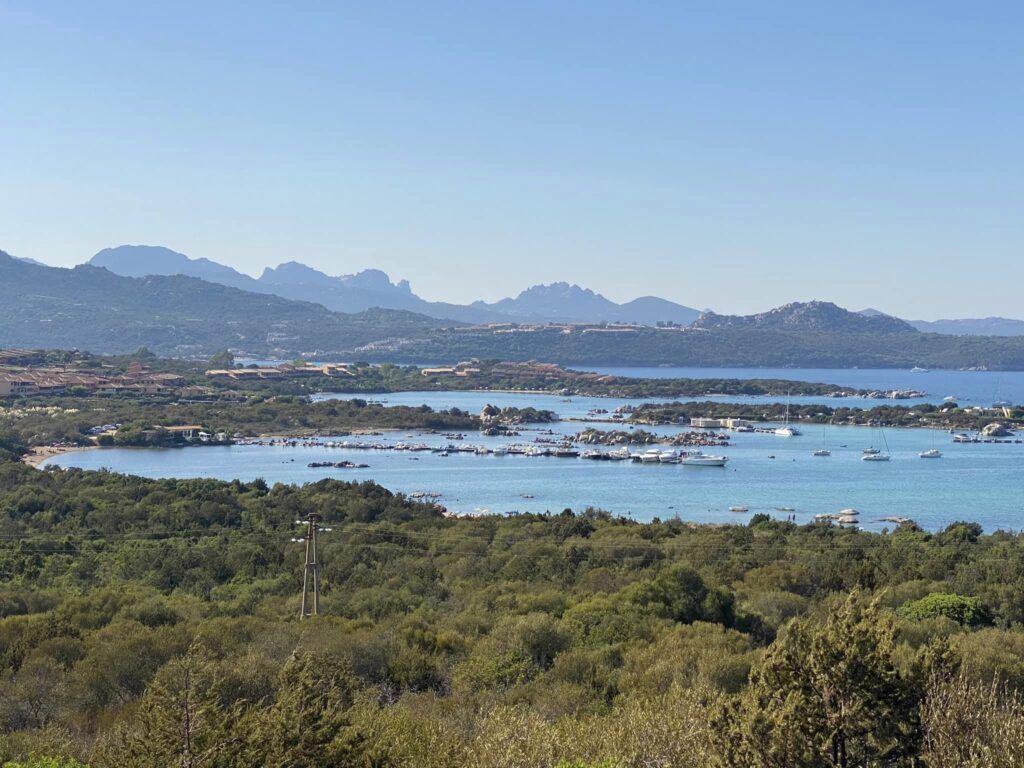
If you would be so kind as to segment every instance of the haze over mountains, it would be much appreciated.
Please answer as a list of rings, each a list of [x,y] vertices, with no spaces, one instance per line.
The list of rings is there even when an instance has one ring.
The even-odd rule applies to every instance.
[[[566,282],[533,286],[515,296],[492,303],[477,301],[467,305],[430,301],[414,294],[408,281],[393,282],[384,271],[369,268],[351,275],[331,276],[296,261],[265,268],[258,279],[206,258],[192,258],[163,246],[123,245],[101,250],[88,263],[126,277],[185,275],[251,292],[271,294],[289,299],[314,302],[334,311],[355,312],[376,307],[414,312],[438,319],[472,323],[507,322],[627,322],[651,325],[662,323],[689,325],[702,316],[699,310],[653,296],[647,296],[618,304],[591,290]],[[990,317],[977,319],[947,319],[932,321],[898,320],[924,332],[957,335],[1024,336],[1024,320]],[[874,309],[866,309],[857,314],[869,317],[897,318]],[[721,316],[710,313],[703,325],[722,322]],[[887,327],[885,323],[877,323],[875,329]]]
[[[370,271],[344,278],[331,278],[294,262],[266,271],[258,281],[208,262],[190,266],[259,290],[248,290],[185,275],[123,276],[93,264],[64,269],[35,264],[0,253],[0,347],[77,348],[95,352],[128,352],[143,346],[163,355],[204,359],[223,349],[259,356],[403,362],[447,362],[475,357],[508,360],[541,360],[572,365],[670,365],[764,367],[904,367],[1024,369],[1024,337],[956,336],[926,333],[897,318],[851,312],[828,302],[793,303],[749,317],[706,313],[690,325],[525,324],[466,324],[399,309],[368,309],[353,313],[332,311],[319,302],[290,299],[276,294],[287,289],[306,296],[325,283],[329,298],[412,295],[405,284],[394,284],[383,273]],[[499,306],[533,317],[553,305],[557,310],[572,302],[582,314],[622,310],[596,294],[576,286],[558,284],[531,289]],[[169,269],[180,258],[171,252]]]
[[[266,268],[258,280],[208,259],[195,259],[161,246],[125,245],[101,250],[89,262],[92,266],[103,267],[121,276],[140,277],[151,275],[186,275],[257,293],[268,293],[287,298],[315,302],[335,311],[356,312],[375,307],[412,311],[435,318],[471,323],[521,321],[609,322],[620,321],[654,325],[658,322],[690,323],[701,314],[698,310],[654,297],[643,297],[620,305],[590,290],[564,283],[529,288],[517,296],[490,304],[480,301],[467,305],[428,301],[414,294],[405,279],[394,284],[386,273],[371,268],[351,275],[334,277],[295,261],[286,262],[275,268]]]

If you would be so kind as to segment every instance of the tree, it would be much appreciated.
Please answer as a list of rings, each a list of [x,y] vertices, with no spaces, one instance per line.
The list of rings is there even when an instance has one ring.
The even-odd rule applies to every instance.
[[[265,715],[260,729],[253,739],[259,763],[271,768],[317,768],[324,765],[339,768],[358,764],[357,746],[360,740],[350,725],[348,711],[352,705],[355,681],[348,667],[339,660],[326,656],[316,656],[306,651],[296,651],[283,667],[278,683],[278,699]]]
[[[215,354],[208,360],[207,364],[210,369],[231,369],[235,367],[235,360],[234,356],[230,351],[225,349]]]
[[[881,615],[877,600],[866,603],[856,591],[832,611],[821,626],[807,620],[795,620],[768,650],[761,668],[753,675],[750,686],[742,698],[725,709],[717,731],[722,765],[738,768],[813,768],[824,765],[840,767],[896,764],[917,754],[921,739],[918,710],[920,693],[911,681],[902,676],[893,662],[894,630],[891,620]]]
[[[220,702],[219,683],[212,665],[200,647],[193,646],[182,656],[172,660],[163,667],[147,690],[135,719],[120,731],[108,749],[103,762],[108,764],[158,768],[217,768],[235,765],[238,748],[242,745],[241,707],[226,707]]]

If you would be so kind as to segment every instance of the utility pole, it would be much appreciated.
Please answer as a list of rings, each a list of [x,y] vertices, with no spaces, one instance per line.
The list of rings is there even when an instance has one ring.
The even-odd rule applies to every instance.
[[[318,515],[310,513],[306,518],[307,532],[305,539],[306,551],[300,619],[304,619],[319,613],[319,598],[320,594],[319,575],[319,563],[317,559],[317,547]],[[310,592],[312,592],[312,600],[310,600]]]

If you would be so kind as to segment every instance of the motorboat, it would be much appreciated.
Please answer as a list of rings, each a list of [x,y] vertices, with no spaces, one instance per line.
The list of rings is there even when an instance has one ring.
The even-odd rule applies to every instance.
[[[929,369],[917,366],[914,366],[910,372],[913,373],[925,373],[929,372]]]
[[[664,451],[659,454],[659,459],[660,463],[678,463],[680,459],[676,452],[672,451]]]
[[[826,457],[831,456],[831,451],[828,449],[818,449],[813,452],[813,456],[820,457]]]
[[[942,452],[937,449],[932,448],[919,453],[919,457],[927,459],[941,458],[943,456]]]
[[[642,463],[657,463],[661,461],[661,451],[656,448],[652,448],[639,455]]]
[[[737,505],[728,507],[728,511],[740,513],[745,512],[749,512],[749,508],[745,506],[741,505]]]
[[[724,467],[728,461],[728,457],[724,456],[719,456],[706,454],[698,450],[684,453],[679,459],[680,464],[688,466],[715,467]]]
[[[952,437],[952,442],[957,443],[972,443],[977,441],[977,439],[965,433],[957,433]]]
[[[870,447],[862,450],[862,456],[869,456],[878,455],[882,452],[880,450],[873,447]]]
[[[608,452],[609,459],[618,461],[625,460],[629,460],[631,456],[629,449],[623,446],[612,450]]]

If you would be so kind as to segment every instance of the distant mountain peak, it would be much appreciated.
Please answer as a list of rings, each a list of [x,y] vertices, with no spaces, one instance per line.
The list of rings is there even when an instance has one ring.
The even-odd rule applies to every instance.
[[[314,282],[322,280],[336,280],[326,274],[297,261],[284,262],[273,268],[269,267],[265,268],[259,279],[260,283],[279,284],[290,284]]]
[[[694,324],[694,328],[711,329],[727,328],[764,330],[896,333],[916,332],[915,328],[902,320],[881,314],[870,316],[850,311],[831,302],[823,301],[789,303],[762,313],[744,316],[720,315],[713,312],[703,313]]]
[[[118,275],[128,277],[144,277],[154,275],[184,275],[247,290],[254,290],[254,279],[231,268],[205,258],[192,258],[164,246],[138,245],[122,245],[98,251],[87,263],[92,266],[104,268]]]

